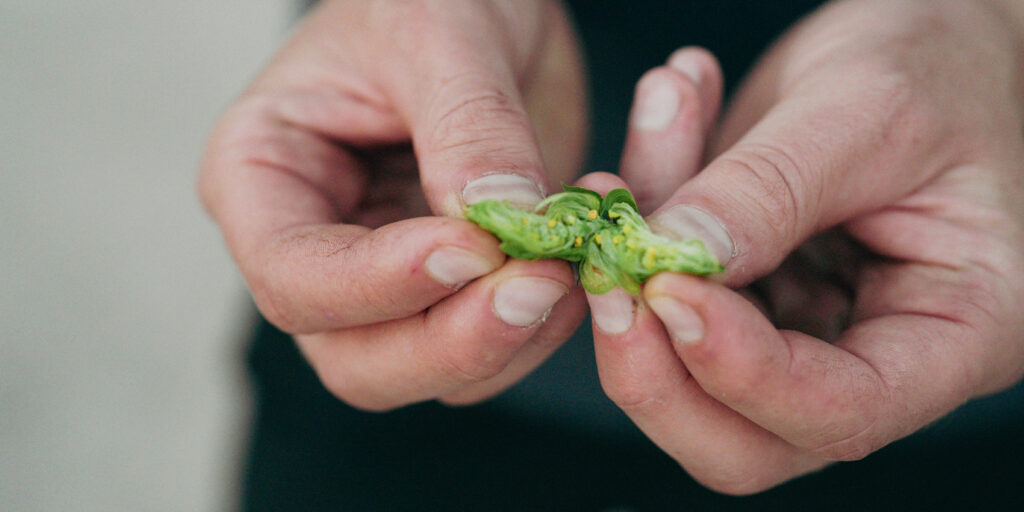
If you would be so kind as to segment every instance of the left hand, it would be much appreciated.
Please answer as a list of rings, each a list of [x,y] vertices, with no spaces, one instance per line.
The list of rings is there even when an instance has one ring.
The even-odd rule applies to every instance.
[[[722,153],[698,174],[703,134],[717,105],[720,73],[708,55],[686,49],[641,81],[621,174],[652,213],[651,223],[682,235],[700,235],[727,264],[727,273],[713,280],[663,273],[649,280],[638,303],[620,291],[590,297],[600,378],[607,393],[654,442],[706,486],[730,494],[754,493],[839,460],[856,460],[927,425],[970,399],[1007,388],[1024,374],[1024,320],[1019,311],[1024,299],[1024,98],[1020,34],[980,1],[848,1],[832,4],[793,29],[765,58],[741,90],[709,154]],[[783,261],[813,236],[833,227],[865,250],[833,253],[810,267]],[[735,290],[765,276],[765,305],[775,323]],[[676,116],[666,122],[645,106],[655,89]],[[605,189],[622,185],[611,175],[588,175],[582,185]],[[815,277],[816,268],[849,278],[845,285]]]

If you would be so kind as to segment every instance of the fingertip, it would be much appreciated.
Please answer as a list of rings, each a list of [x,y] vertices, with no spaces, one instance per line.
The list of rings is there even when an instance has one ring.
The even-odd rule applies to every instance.
[[[671,128],[685,125],[689,119],[700,119],[702,107],[699,86],[678,70],[664,66],[660,66],[652,69],[643,74],[637,83],[634,99],[629,121],[632,130],[642,133],[669,133]]]
[[[680,239],[696,238],[702,241],[707,249],[714,255],[718,263],[727,266],[736,255],[737,247],[734,237],[721,219],[703,208],[689,204],[681,203],[661,208],[654,212],[648,221],[655,232],[661,234]]]
[[[667,273],[661,273],[649,280],[644,291],[645,299],[664,324],[676,351],[705,390],[720,400],[727,400],[734,404],[750,401],[758,386],[767,382],[765,375],[779,371],[789,349],[782,337],[766,317],[752,304],[737,293],[721,285],[695,276]]]
[[[476,252],[452,245],[443,245],[432,250],[424,260],[424,269],[431,278],[448,288],[456,289],[460,288],[470,281],[494,271],[501,263]]]
[[[673,342],[678,345],[686,347],[698,344],[703,340],[706,330],[701,314],[692,306],[667,295],[657,295],[648,298],[647,302],[650,307],[663,323]]]
[[[666,272],[661,272],[651,277],[644,285],[643,294],[646,299],[661,295],[668,295],[680,300],[689,301],[693,300],[703,302],[708,291],[704,288],[709,284],[705,278],[682,273]]]
[[[702,90],[702,86],[680,70],[663,65],[646,72],[638,82],[629,121],[629,127],[621,163],[621,175],[633,190],[642,213],[648,213],[664,202],[679,187],[698,172],[702,160],[709,123],[717,114],[717,96]]]
[[[728,352],[741,345],[752,337],[762,337],[767,321],[755,307],[733,291],[703,278],[691,275],[663,272],[652,277],[644,287],[644,299],[662,322],[681,355],[685,354],[705,362],[722,357],[728,358]]]
[[[613,334],[599,325],[600,320],[594,316],[594,305],[591,301],[591,311],[594,328],[595,352],[601,384],[608,397],[636,421],[642,423],[664,413],[659,407],[680,392],[679,386],[688,376],[686,368],[674,352],[661,323],[646,304],[637,297],[632,297],[632,323],[628,329]]]
[[[674,344],[684,349],[695,346],[704,341],[708,327],[705,318],[709,291],[705,288],[711,285],[706,280],[695,276],[666,272],[662,272],[654,276],[646,282],[643,291],[644,300],[662,323]]]
[[[699,90],[703,103],[707,108],[703,109],[702,116],[705,128],[716,119],[721,101],[724,78],[718,59],[709,51],[701,47],[690,46],[681,48],[673,52],[667,60],[666,65],[670,68],[678,71],[687,77]]]
[[[491,300],[492,310],[496,317],[508,326],[524,328],[533,327],[545,322],[557,304],[570,293],[574,283],[572,272],[564,262],[552,260],[543,260],[528,262],[517,260],[510,260],[503,273],[509,274],[499,278],[494,285]]]
[[[697,46],[686,46],[673,51],[666,61],[666,65],[685,74],[695,83],[699,84],[711,81],[715,83],[721,75],[721,69],[717,58],[707,49]]]
[[[594,294],[587,292],[586,294],[595,330],[614,336],[625,333],[633,327],[637,306],[635,298],[621,288],[617,287],[603,294]]]
[[[486,200],[507,201],[516,206],[526,209],[531,209],[545,197],[547,191],[538,181],[538,176],[527,176],[520,174],[505,172],[496,172],[467,178],[466,182],[461,188],[461,198],[457,206],[460,215],[465,206]]]
[[[586,174],[579,178],[574,184],[575,186],[587,188],[595,191],[603,195],[616,188],[627,188],[627,183],[614,174],[599,171]]]
[[[457,271],[461,263],[467,267],[463,272],[468,274],[471,269],[479,271],[477,277],[493,272],[504,264],[506,256],[499,248],[499,241],[490,233],[467,220],[442,217],[426,217],[401,221],[379,228],[374,233],[390,240],[394,245],[390,247],[379,248],[382,254],[408,254],[408,248],[417,245],[424,247],[420,257],[425,265],[429,262],[439,267],[446,267],[451,271]],[[431,268],[424,268],[429,272]]]

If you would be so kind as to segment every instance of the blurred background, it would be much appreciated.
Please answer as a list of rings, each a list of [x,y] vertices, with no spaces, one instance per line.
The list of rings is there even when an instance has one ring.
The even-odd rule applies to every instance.
[[[204,215],[194,193],[194,176],[204,140],[215,120],[281,42],[297,7],[289,0],[0,0],[0,511],[224,510],[234,506],[235,481],[249,410],[241,364],[241,341],[250,318],[244,287],[211,223]]]

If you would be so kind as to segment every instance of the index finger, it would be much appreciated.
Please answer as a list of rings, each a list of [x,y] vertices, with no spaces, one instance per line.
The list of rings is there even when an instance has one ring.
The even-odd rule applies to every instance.
[[[492,236],[464,220],[439,218],[411,219],[373,231],[364,227],[340,223],[342,217],[355,209],[364,186],[358,161],[336,145],[308,129],[279,122],[261,108],[248,113],[243,110],[214,137],[201,171],[199,188],[205,204],[222,229],[229,248],[265,317],[289,333],[306,333],[401,318],[418,312],[458,289],[462,284],[498,268],[505,259]]]
[[[460,218],[466,205],[486,199],[505,200],[525,208],[534,206],[571,173],[577,172],[583,152],[585,96],[579,52],[566,16],[558,2],[541,3],[540,12],[525,4],[511,16],[494,16],[494,9],[480,9],[476,2],[454,8],[450,3],[424,4],[435,24],[420,31],[402,31],[394,37],[395,58],[401,65],[387,66],[379,80],[392,96],[398,111],[407,123],[417,155],[424,193],[434,213]],[[523,92],[542,87],[538,95],[546,97],[542,104],[529,103]],[[537,134],[554,135],[538,141]],[[525,38],[521,32],[537,34]]]

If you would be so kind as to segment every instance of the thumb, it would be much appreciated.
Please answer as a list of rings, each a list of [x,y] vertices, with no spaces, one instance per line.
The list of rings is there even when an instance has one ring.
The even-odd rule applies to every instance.
[[[557,76],[572,72],[565,69],[551,70],[549,55],[573,56],[574,42],[559,30],[537,37],[530,45],[516,39],[510,47],[503,27],[494,24],[492,20],[474,18],[423,40],[415,60],[404,60],[413,69],[400,69],[390,76],[392,93],[409,127],[418,162],[423,191],[432,210],[440,215],[461,216],[465,205],[485,199],[503,199],[527,208],[540,201],[556,183],[550,183],[534,128],[535,121],[542,132],[546,125],[528,116],[521,87],[530,87],[548,75]],[[571,103],[546,106],[544,116],[557,117],[566,111],[583,105]]]
[[[679,236],[700,237],[727,268],[722,280],[730,286],[743,285],[774,270],[791,251],[813,234],[845,221],[888,205],[923,183],[937,166],[928,156],[933,149],[929,143],[906,143],[924,132],[912,123],[893,122],[892,115],[879,114],[877,121],[865,115],[863,106],[802,98],[778,104],[737,142],[693,179],[683,185],[649,218],[654,229]]]
[[[432,95],[423,99],[411,128],[413,141],[420,168],[420,177],[425,195],[434,213],[460,217],[465,205],[486,199],[507,200],[519,206],[531,207],[547,195],[549,186],[537,142],[511,72],[489,73],[485,70],[476,70],[461,75],[435,87]]]

